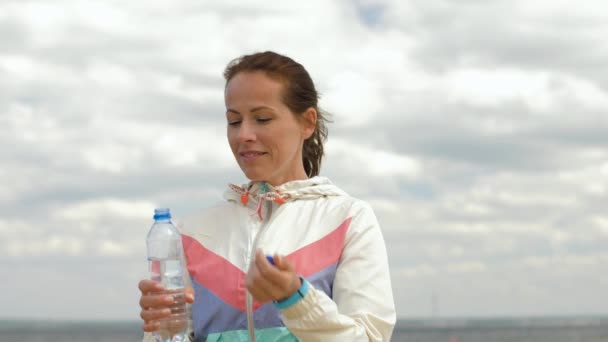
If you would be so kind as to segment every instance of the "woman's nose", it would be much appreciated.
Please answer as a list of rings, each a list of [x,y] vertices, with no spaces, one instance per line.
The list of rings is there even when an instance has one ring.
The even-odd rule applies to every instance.
[[[248,141],[255,141],[256,138],[255,129],[252,124],[247,121],[248,120],[243,120],[240,125],[238,133],[238,139],[243,142]]]

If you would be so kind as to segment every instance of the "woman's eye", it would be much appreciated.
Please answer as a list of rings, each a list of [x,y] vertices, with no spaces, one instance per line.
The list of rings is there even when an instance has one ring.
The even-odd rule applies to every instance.
[[[230,126],[235,126],[239,125],[241,121],[229,121],[228,124]]]
[[[258,122],[265,123],[271,121],[271,119],[269,118],[259,118],[255,120]]]

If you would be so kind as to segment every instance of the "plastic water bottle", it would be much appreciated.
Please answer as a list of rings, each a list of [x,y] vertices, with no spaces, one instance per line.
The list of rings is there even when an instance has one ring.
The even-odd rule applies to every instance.
[[[160,328],[152,334],[158,342],[179,342],[186,341],[189,319],[184,296],[184,263],[182,242],[180,233],[171,222],[171,214],[168,208],[155,209],[154,222],[147,236],[147,250],[151,279],[161,283],[165,289],[164,294],[171,294],[174,298],[174,304],[170,306],[172,313],[168,318],[159,320]]]

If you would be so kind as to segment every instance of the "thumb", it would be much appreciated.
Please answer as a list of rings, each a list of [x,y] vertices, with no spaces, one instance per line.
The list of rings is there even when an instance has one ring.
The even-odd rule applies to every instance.
[[[185,301],[191,304],[194,302],[194,296],[195,292],[193,288],[191,287],[186,287],[185,290]]]

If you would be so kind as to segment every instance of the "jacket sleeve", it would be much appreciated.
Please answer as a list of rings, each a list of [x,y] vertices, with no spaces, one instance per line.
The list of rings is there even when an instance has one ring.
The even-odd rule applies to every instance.
[[[388,260],[384,240],[377,220],[370,206],[359,202],[352,218],[336,273],[333,285],[332,299],[323,292],[311,286],[306,296],[296,304],[282,311],[284,323],[292,333],[304,342],[322,341],[326,342],[351,341],[390,341],[396,318],[388,265]]]

